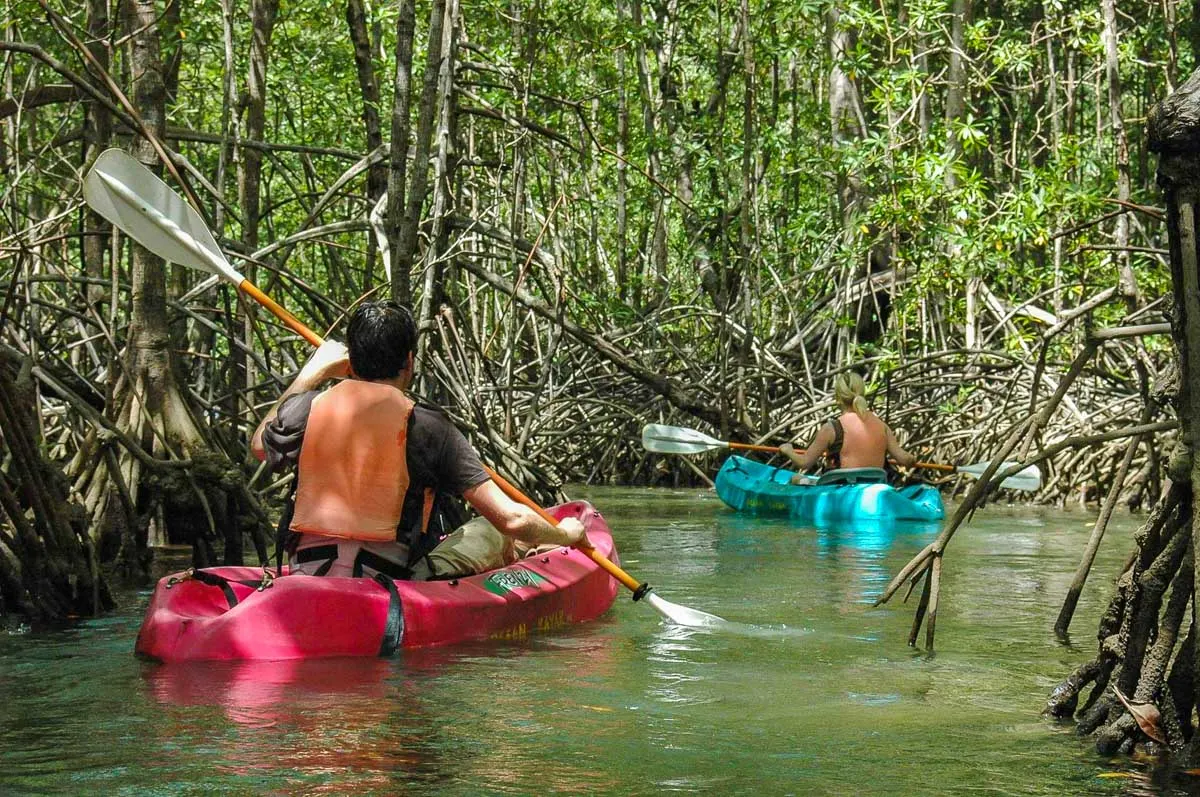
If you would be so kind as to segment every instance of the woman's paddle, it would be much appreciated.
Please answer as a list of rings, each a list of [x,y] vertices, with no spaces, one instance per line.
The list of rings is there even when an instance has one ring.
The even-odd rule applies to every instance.
[[[83,190],[85,201],[99,214],[143,246],[168,261],[220,276],[257,301],[313,346],[321,346],[323,339],[270,298],[233,268],[219,247],[199,213],[159,178],[122,149],[112,148],[100,154],[84,179]],[[579,548],[608,573],[633,591],[635,600],[645,597],[650,605],[670,620],[683,625],[701,626],[724,622],[720,617],[666,602],[590,546]],[[488,473],[509,497],[532,508],[551,524],[558,525],[556,520],[489,468]]]
[[[778,447],[746,444],[718,440],[694,429],[658,424],[648,424],[642,430],[642,444],[647,451],[672,454],[695,454],[727,448],[737,450],[751,450],[774,453],[779,451]],[[1030,465],[1003,480],[999,487],[1016,490],[1035,491],[1042,487],[1041,472],[1036,466]],[[963,474],[978,477],[989,467],[990,461],[961,466],[936,463],[916,462],[916,467]],[[1019,465],[1014,462],[1004,462],[998,470],[1003,471]]]

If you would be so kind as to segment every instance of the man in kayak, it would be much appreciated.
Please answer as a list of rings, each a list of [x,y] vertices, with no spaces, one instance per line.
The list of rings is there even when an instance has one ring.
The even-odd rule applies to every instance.
[[[917,458],[901,447],[893,431],[876,415],[871,411],[865,397],[865,384],[862,376],[854,372],[846,372],[834,377],[834,398],[841,411],[840,416],[824,423],[804,453],[797,452],[791,444],[784,443],[779,449],[801,470],[791,481],[796,484],[808,483],[804,474],[816,467],[824,457],[831,469],[884,468],[888,457],[900,465],[908,467],[914,465]]]
[[[352,313],[347,330],[347,345],[328,340],[317,350],[259,425],[251,441],[251,451],[273,470],[289,464],[297,468],[294,499],[279,528],[293,531],[291,564],[295,570],[315,575],[368,576],[379,573],[399,579],[461,576],[505,564],[515,559],[517,546],[574,545],[587,539],[582,523],[571,517],[553,527],[532,510],[508,498],[488,476],[477,453],[447,417],[436,409],[416,405],[405,393],[412,381],[417,329],[408,309],[392,301],[364,302]],[[482,515],[438,544],[438,539],[451,529],[437,525],[458,494]],[[323,391],[318,389],[331,378],[343,380]]]

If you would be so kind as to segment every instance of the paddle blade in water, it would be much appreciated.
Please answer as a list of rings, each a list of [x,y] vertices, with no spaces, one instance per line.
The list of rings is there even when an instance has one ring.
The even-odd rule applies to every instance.
[[[1042,487],[1041,471],[1035,466],[1030,465],[1003,480],[1000,485],[1002,488],[1027,491],[1036,491]],[[990,463],[977,463],[977,464],[960,467],[956,471],[978,478],[989,467]],[[1019,464],[1015,462],[1008,461],[1001,463],[996,472],[999,473],[1009,469]]]
[[[642,443],[645,450],[658,453],[677,454],[698,454],[727,447],[727,444],[693,429],[657,424],[647,424],[642,431]]]
[[[726,624],[726,620],[718,616],[669,602],[652,591],[647,593],[644,599],[656,610],[665,617],[676,624],[693,627],[709,627]]]
[[[168,261],[217,274],[237,285],[245,279],[228,262],[202,218],[181,196],[124,150],[113,148],[100,154],[84,179],[83,190],[85,201],[99,214],[143,246]]]

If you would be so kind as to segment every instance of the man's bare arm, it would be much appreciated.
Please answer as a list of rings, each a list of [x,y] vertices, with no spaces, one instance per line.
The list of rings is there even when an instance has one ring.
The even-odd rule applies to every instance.
[[[264,417],[252,437],[250,447],[252,453],[260,461],[265,460],[265,449],[263,443],[263,433],[269,423],[275,418],[282,403],[291,396],[316,389],[328,379],[345,377],[350,374],[349,357],[345,345],[331,340],[325,342],[304,365],[298,375],[283,393]]]
[[[564,518],[556,527],[547,522],[535,511],[509,498],[493,481],[489,479],[465,491],[462,496],[498,530],[507,536],[535,545],[545,544],[571,546],[586,541],[586,532],[581,522],[575,518]]]

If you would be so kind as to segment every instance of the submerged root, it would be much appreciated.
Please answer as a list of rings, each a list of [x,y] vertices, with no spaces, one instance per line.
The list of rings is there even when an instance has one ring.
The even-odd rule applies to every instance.
[[[1102,665],[1100,659],[1096,658],[1082,665],[1052,691],[1043,712],[1045,715],[1060,719],[1067,718],[1073,715],[1077,707],[1081,690],[1096,681],[1102,671]]]

